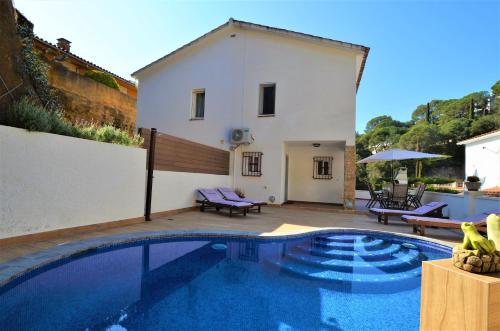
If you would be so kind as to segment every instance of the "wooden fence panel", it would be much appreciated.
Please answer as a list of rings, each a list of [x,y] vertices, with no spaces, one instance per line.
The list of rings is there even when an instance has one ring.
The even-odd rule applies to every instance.
[[[198,143],[159,132],[158,131],[156,137],[154,170],[202,173],[224,175],[229,175],[229,152],[224,150]],[[150,135],[150,129],[140,128],[139,133],[144,139],[143,148],[149,149]]]

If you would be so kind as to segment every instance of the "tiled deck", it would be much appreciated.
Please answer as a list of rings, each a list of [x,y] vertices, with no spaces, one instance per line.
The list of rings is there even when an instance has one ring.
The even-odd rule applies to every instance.
[[[79,241],[85,239],[121,234],[140,232],[172,230],[205,230],[240,231],[256,233],[260,235],[285,235],[294,234],[334,227],[355,228],[395,232],[405,234],[412,234],[412,227],[395,218],[389,219],[389,226],[377,223],[376,218],[362,213],[347,212],[333,208],[309,208],[305,206],[289,205],[281,208],[266,207],[261,214],[251,213],[247,217],[237,216],[230,218],[222,213],[192,211],[181,213],[168,218],[161,218],[149,222],[97,231],[82,232],[71,235],[66,235],[56,239],[34,241],[26,244],[8,245],[2,246],[0,250],[0,263],[1,263],[64,243]],[[435,229],[429,228],[427,232],[427,237],[432,238],[450,243],[459,242],[462,238],[460,231],[444,229]]]

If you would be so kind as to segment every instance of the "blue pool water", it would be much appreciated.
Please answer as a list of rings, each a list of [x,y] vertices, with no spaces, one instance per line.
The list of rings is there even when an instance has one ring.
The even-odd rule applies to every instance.
[[[418,330],[419,322],[421,261],[450,257],[450,249],[428,242],[395,236],[372,233],[337,233],[277,241],[218,237],[184,238],[144,242],[119,246],[64,260],[26,275],[0,289],[0,330],[117,330],[354,330]]]

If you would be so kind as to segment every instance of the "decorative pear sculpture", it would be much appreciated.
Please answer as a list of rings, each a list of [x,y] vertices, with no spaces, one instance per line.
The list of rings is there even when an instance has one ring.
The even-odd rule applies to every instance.
[[[494,242],[497,250],[500,250],[500,216],[499,216],[495,214],[490,214],[487,218],[487,231],[488,239]]]

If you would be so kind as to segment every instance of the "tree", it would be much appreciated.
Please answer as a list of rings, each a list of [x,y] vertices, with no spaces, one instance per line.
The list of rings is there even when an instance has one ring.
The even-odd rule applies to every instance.
[[[365,132],[369,132],[377,127],[384,126],[391,126],[394,121],[391,116],[383,115],[384,116],[379,116],[374,118],[367,122],[365,130]]]
[[[469,137],[469,128],[471,120],[467,118],[456,118],[458,119],[453,119],[439,126],[439,132],[442,137],[448,141],[455,142],[463,140]]]
[[[432,148],[434,146],[441,141],[441,137],[437,126],[432,124],[419,124],[412,127],[404,134],[400,138],[399,145],[403,148],[410,150],[425,152],[430,151]],[[421,177],[422,169],[422,162],[417,160],[416,164],[415,173],[416,177]]]
[[[483,116],[473,121],[470,130],[471,135],[474,136],[493,131],[500,128],[500,114],[493,114],[491,115]]]
[[[406,128],[402,128],[393,126],[387,127],[378,127],[372,130],[369,138],[368,145],[369,150],[373,152],[378,152],[389,149],[398,144],[401,135],[406,132]]]
[[[491,88],[493,96],[498,96],[496,97],[500,96],[500,80],[496,82]]]
[[[435,115],[437,114],[436,110],[438,106],[443,101],[439,100],[433,100],[429,102],[428,103],[417,106],[417,107],[412,113],[412,121],[416,124],[425,122],[432,123],[433,123],[439,118]]]

